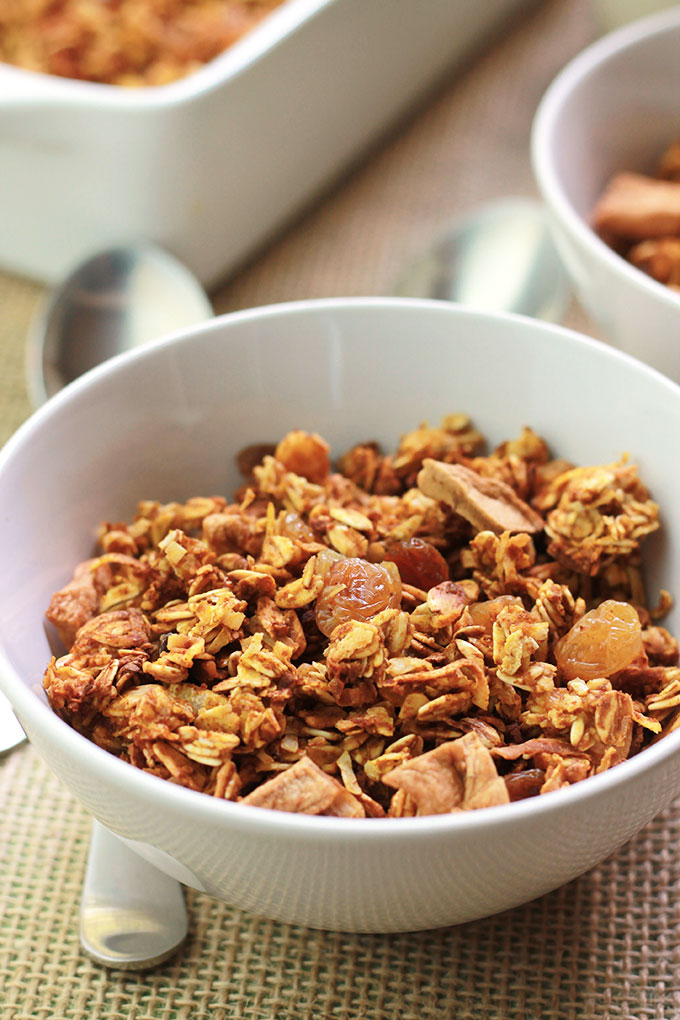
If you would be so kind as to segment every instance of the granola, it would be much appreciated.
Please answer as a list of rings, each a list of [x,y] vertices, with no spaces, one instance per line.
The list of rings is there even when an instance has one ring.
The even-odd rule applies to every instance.
[[[127,87],[162,85],[183,77],[207,63],[252,29],[284,0],[114,0],[4,0],[0,5],[0,61],[33,71],[59,76]]]
[[[658,281],[676,290],[680,290],[680,142],[674,141],[661,156],[655,176],[629,172],[618,173],[610,180],[594,208],[592,220],[595,229],[605,242],[635,266]]]
[[[165,780],[226,800],[286,811],[345,817],[405,817],[476,809],[552,792],[615,766],[680,724],[679,644],[659,621],[672,602],[663,591],[655,608],[646,603],[642,574],[641,543],[659,527],[658,508],[626,456],[611,464],[582,467],[551,456],[546,443],[529,428],[490,452],[466,415],[450,415],[437,428],[423,424],[386,454],[373,442],[360,443],[332,463],[329,445],[318,435],[295,429],[274,446],[251,446],[237,460],[246,479],[230,503],[222,496],[192,498],[181,504],[142,501],[132,521],[101,524],[97,554],[77,566],[73,578],[53,598],[47,613],[68,651],[49,662],[43,682],[51,707],[74,728],[120,759]]]

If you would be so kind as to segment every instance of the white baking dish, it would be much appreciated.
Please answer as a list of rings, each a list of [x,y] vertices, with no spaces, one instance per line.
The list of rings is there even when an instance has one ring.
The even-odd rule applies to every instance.
[[[487,0],[473,5],[464,0],[288,0],[248,35],[203,69],[171,85],[135,90],[57,78],[0,65],[0,259],[6,268],[52,282],[94,249],[134,238],[154,239],[185,261],[208,287],[218,281],[292,217],[447,70],[455,66],[490,29],[523,4],[521,0]]]

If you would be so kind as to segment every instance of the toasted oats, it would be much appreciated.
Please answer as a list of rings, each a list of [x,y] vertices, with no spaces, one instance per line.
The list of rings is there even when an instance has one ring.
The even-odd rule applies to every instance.
[[[646,700],[645,705],[646,711],[653,714],[664,713],[680,705],[680,669],[676,668],[669,668],[664,671],[666,682],[662,689],[658,693],[650,695]]]
[[[345,557],[365,557],[368,547],[368,539],[361,532],[342,524],[338,524],[328,529],[327,535],[331,546]]]
[[[547,514],[545,531],[551,540],[547,552],[567,567],[592,576],[598,574],[616,557],[629,557],[638,551],[641,538],[658,528],[658,508],[638,478],[636,467],[624,459],[614,464],[584,468],[574,468],[557,477],[543,494],[543,505],[551,507]]]
[[[47,610],[69,652],[49,663],[43,683],[53,710],[99,745],[149,773],[220,798],[284,810],[355,817],[400,817],[471,809],[557,790],[611,767],[680,724],[680,672],[677,641],[657,622],[671,601],[664,591],[654,609],[647,608],[641,570],[641,542],[658,524],[658,510],[628,460],[585,469],[551,459],[544,440],[528,429],[483,457],[480,436],[465,416],[451,416],[438,428],[423,426],[402,439],[395,455],[383,455],[373,443],[356,447],[338,462],[347,474],[332,471],[326,443],[319,437],[298,431],[247,459],[248,484],[231,504],[221,497],[195,497],[184,503],[141,502],[132,523],[110,522],[100,529],[102,555],[81,565]],[[450,507],[415,487],[422,471],[475,481],[471,521],[494,505],[494,528],[479,531]],[[635,618],[637,637],[628,653],[613,628],[606,643],[619,642],[615,672],[587,629],[603,616],[589,610],[618,602],[632,603],[609,618]],[[588,664],[575,665],[562,640],[577,632],[586,639]],[[401,571],[414,571],[403,584],[397,560],[388,556],[403,541]]]
[[[314,572],[315,562],[315,556],[306,563],[302,576],[279,588],[276,593],[275,600],[277,607],[284,609],[300,609],[314,602],[324,586],[324,578]]]
[[[234,734],[225,733],[218,731],[198,732],[193,728],[187,727],[179,730],[183,753],[193,761],[204,765],[218,767],[231,758],[232,751],[239,745],[239,738]]]
[[[373,531],[373,524],[369,518],[358,510],[343,506],[338,507],[330,507],[329,512],[331,517],[340,524],[352,529],[359,531]]]
[[[64,0],[56,6],[48,0],[34,0],[30,3],[0,4],[0,60],[34,71],[70,78],[83,79],[123,87],[163,85],[193,72],[229,47],[266,17],[283,0],[197,0],[191,3],[180,0],[120,0],[114,4],[93,0]]]
[[[228,800],[236,800],[241,788],[241,783],[235,763],[231,760],[222,764],[217,768],[213,770],[213,774],[206,791],[216,797]]]

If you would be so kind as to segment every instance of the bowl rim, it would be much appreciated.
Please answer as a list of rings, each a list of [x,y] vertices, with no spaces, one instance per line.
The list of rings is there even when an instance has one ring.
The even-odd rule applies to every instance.
[[[422,840],[435,835],[461,836],[470,829],[492,831],[517,822],[550,817],[556,812],[587,803],[660,766],[680,750],[680,728],[619,765],[569,787],[532,798],[456,814],[423,816],[416,818],[338,818],[290,813],[221,800],[171,783],[127,764],[72,729],[38,695],[40,681],[30,685],[22,680],[0,644],[0,686],[30,730],[34,724],[63,755],[103,783],[152,802],[162,810],[208,824],[219,824],[294,839],[303,837],[324,841],[355,840],[359,832],[365,841],[387,838]],[[387,311],[411,309],[409,314],[428,313],[462,319],[521,324],[523,329],[541,336],[548,334],[569,346],[587,348],[603,359],[624,362],[680,401],[680,385],[634,357],[566,327],[510,313],[484,311],[445,301],[394,297],[336,297],[285,302],[226,313],[204,323],[170,334],[146,346],[122,353],[81,376],[35,411],[0,449],[0,476],[39,430],[102,377],[121,372],[141,359],[152,358],[157,349],[192,343],[196,335],[227,332],[239,323],[275,317],[363,311],[378,315]]]
[[[225,86],[260,60],[336,0],[286,0],[273,9],[255,26],[207,63],[171,83],[130,88],[119,85],[63,77],[0,62],[0,82],[2,89],[0,108],[17,103],[28,105],[47,104],[124,110],[132,115],[159,108],[170,108],[190,102]]]
[[[559,169],[553,156],[553,142],[564,106],[575,88],[625,51],[634,50],[641,42],[666,34],[670,29],[680,33],[680,5],[648,16],[609,33],[589,45],[568,62],[551,82],[540,100],[533,119],[530,135],[530,157],[535,179],[548,208],[591,257],[602,262],[617,276],[673,309],[680,310],[680,294],[635,267],[610,248],[576,210],[563,189]]]

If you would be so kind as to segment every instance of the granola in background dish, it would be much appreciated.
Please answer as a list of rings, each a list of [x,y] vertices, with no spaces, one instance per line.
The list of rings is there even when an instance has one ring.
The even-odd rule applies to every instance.
[[[606,243],[634,265],[661,283],[680,291],[680,141],[676,141],[668,147],[660,160],[656,176],[627,172],[619,173],[610,181],[593,211],[593,227]]]
[[[284,0],[103,0],[19,0],[0,4],[0,61],[26,69],[57,76],[123,86],[163,85],[190,74],[220,54],[253,28]]]
[[[69,651],[49,664],[43,681],[51,706],[63,719],[107,751],[156,776],[214,796],[278,810],[347,817],[402,817],[463,811],[549,793],[615,766],[678,725],[680,710],[678,643],[660,623],[671,597],[663,591],[655,608],[647,606],[642,579],[641,542],[659,526],[657,507],[629,460],[583,468],[552,457],[545,442],[529,428],[491,452],[466,415],[451,415],[437,429],[422,424],[387,455],[373,441],[356,445],[333,464],[324,438],[296,429],[274,446],[249,447],[238,460],[247,478],[230,503],[223,497],[194,497],[183,503],[140,502],[134,521],[102,524],[99,555],[77,566],[73,580],[54,596],[47,614]]]

